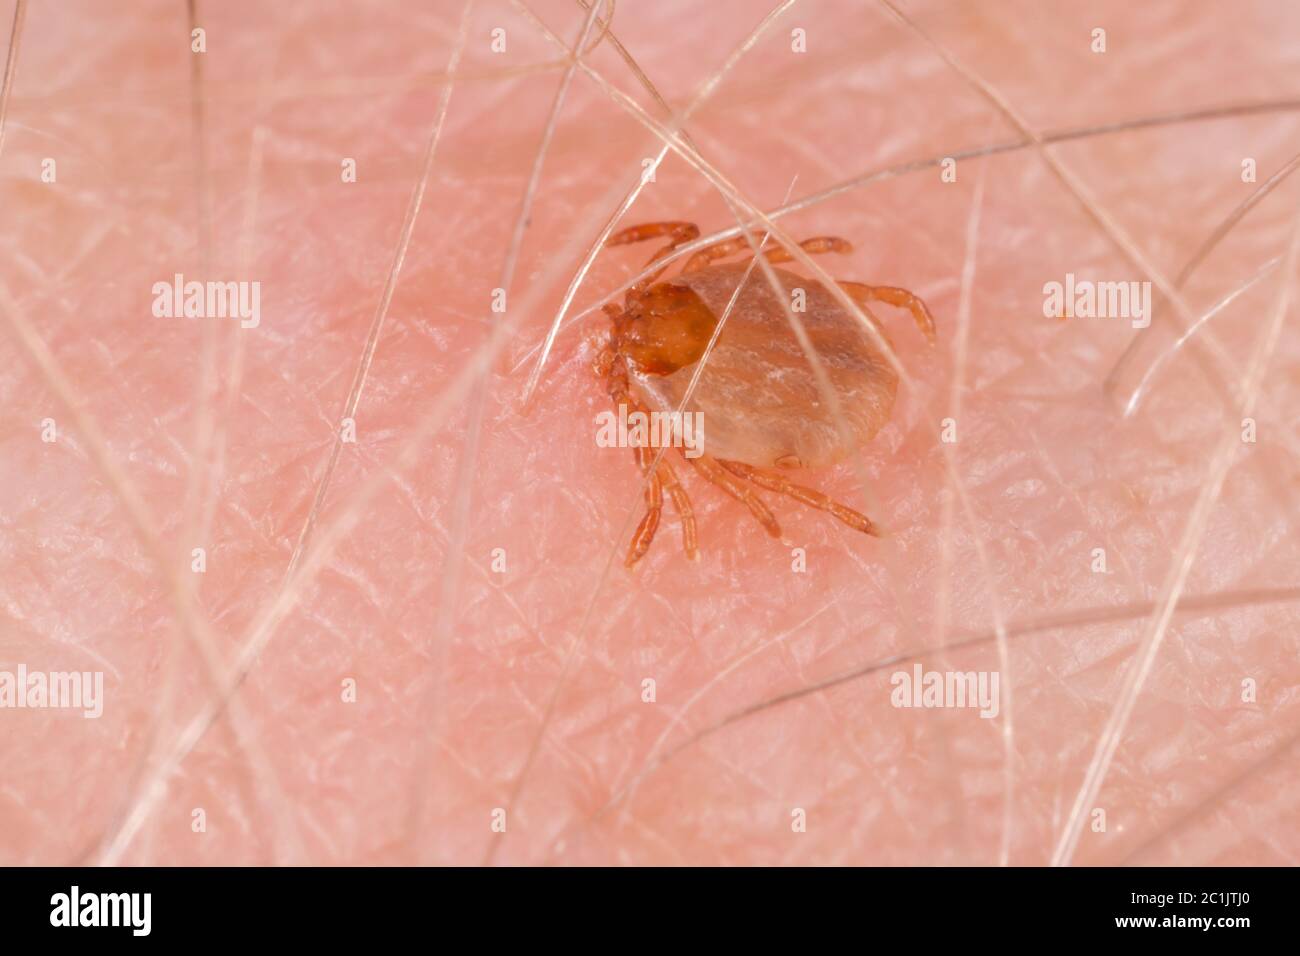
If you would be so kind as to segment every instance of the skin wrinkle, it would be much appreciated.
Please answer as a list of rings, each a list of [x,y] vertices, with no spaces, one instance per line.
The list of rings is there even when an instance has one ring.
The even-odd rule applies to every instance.
[[[932,648],[873,662],[844,674],[836,675],[766,699],[730,714],[726,718],[693,733],[656,760],[653,752],[642,770],[590,818],[581,822],[589,827],[612,807],[631,799],[641,781],[702,740],[728,727],[767,711],[812,695],[821,695],[835,687],[883,672],[887,668],[916,661],[929,655],[996,642],[999,635],[996,630],[983,634],[955,634],[949,639],[940,639]],[[1023,624],[1011,623],[1006,630],[1008,638],[1026,637],[1059,629],[1133,619],[1150,615],[1156,605],[1144,604],[1077,612],[1055,618]],[[1300,588],[1204,596],[1183,600],[1177,610],[1181,615],[1200,610],[1218,610],[1234,606],[1254,606],[1261,603],[1300,601]],[[1295,744],[1294,736],[1228,786],[1232,787],[1270,767]],[[573,833],[567,833],[551,847],[554,854]],[[1199,803],[1189,817],[1203,812],[1208,805]],[[1158,833],[1149,843],[1161,838]],[[745,662],[743,657],[732,666]],[[546,862],[555,863],[552,855]],[[1209,801],[1219,798],[1215,793]]]
[[[1106,235],[1145,278],[1156,286],[1165,300],[1174,306],[1179,333],[1196,324],[1190,307],[1175,284],[1158,271],[1132,237],[1122,230],[1112,215],[1095,200],[1076,173],[1057,158],[1039,132],[1030,128],[1023,118],[999,92],[940,46],[914,21],[889,0],[876,1],[936,51],[950,67],[958,72],[1022,134],[1033,141],[1040,155],[1058,179],[1073,195]],[[1190,349],[1207,375],[1213,379],[1227,402],[1231,404],[1231,389],[1218,374],[1218,367],[1231,364],[1222,346],[1206,325],[1198,337],[1187,340],[1197,347]]]
[[[98,437],[99,428],[84,411],[84,402],[73,390],[25,318],[18,313],[7,290],[0,285],[0,312],[31,362],[46,380],[63,408],[78,426],[91,451],[91,457],[113,487],[146,551],[167,583],[177,617],[177,640],[184,635],[197,650],[208,681],[219,688],[224,680],[221,664],[216,655],[214,635],[207,623],[193,607],[192,589],[177,568],[174,558],[153,532],[156,523],[130,481],[112,459],[109,451]],[[257,770],[254,777],[266,792],[261,796],[269,814],[283,826],[276,838],[277,843],[292,847],[299,842],[292,823],[283,811],[284,806],[273,770],[256,739],[256,730],[240,707],[231,713],[231,728],[246,762]],[[129,804],[121,816],[129,819],[131,809]],[[142,772],[150,761],[146,759],[140,766]],[[150,740],[146,753],[154,749]],[[167,712],[164,696],[162,712]],[[172,657],[180,651],[172,648]]]
[[[686,567],[672,541],[591,596],[635,481],[626,450],[592,448],[591,416],[608,405],[588,370],[590,347],[561,333],[528,420],[515,407],[528,371],[487,371],[540,342],[578,262],[627,190],[618,173],[639,166],[646,128],[586,84],[574,84],[538,196],[503,337],[472,318],[495,278],[553,84],[568,65],[505,0],[481,0],[440,158],[402,280],[367,389],[358,443],[346,449],[293,596],[276,592],[310,497],[309,462],[320,461],[396,236],[459,8],[366,6],[367,38],[324,9],[308,19],[239,3],[199,6],[212,38],[258,31],[281,58],[273,85],[243,46],[213,43],[206,66],[216,259],[265,282],[263,327],[222,337],[243,347],[241,384],[213,405],[227,436],[222,479],[200,489],[215,555],[195,606],[245,687],[209,694],[187,650],[169,788],[148,800],[124,862],[265,861],[277,806],[298,812],[307,861],[400,862],[409,851],[391,793],[419,786],[411,744],[437,748],[420,834],[432,862],[477,863],[586,610],[590,631],[494,863],[995,863],[1003,845],[1000,722],[890,708],[888,676],[943,640],[982,639],[951,653],[956,667],[999,669],[988,603],[992,588],[1004,604],[1015,688],[1017,757],[1009,863],[1045,863],[1132,655],[1203,475],[1208,425],[1224,416],[1224,397],[1181,357],[1166,362],[1131,419],[1107,416],[1098,392],[1135,333],[1104,320],[1042,321],[1040,286],[1067,271],[1124,279],[1123,265],[1021,146],[959,155],[959,182],[941,185],[934,165],[871,179],[896,156],[945,156],[982,136],[963,89],[924,48],[827,4],[798,4],[691,119],[691,132],[739,195],[774,199],[799,175],[788,235],[845,234],[858,251],[822,264],[831,276],[905,285],[926,297],[940,326],[938,351],[898,341],[918,385],[862,458],[891,541],[865,544],[795,505],[783,514],[809,565],[798,575],[738,506],[691,482],[705,560]],[[54,20],[29,16],[0,162],[13,300],[91,408],[109,453],[151,509],[164,542],[178,538],[202,353],[199,325],[148,320],[146,291],[195,240],[183,41],[120,25],[72,61]],[[1294,336],[1286,329],[1255,408],[1260,434],[1227,476],[1163,652],[1099,795],[1112,827],[1082,840],[1074,862],[1294,862],[1293,766],[1296,605],[1284,576],[1297,560],[1289,488],[1296,474],[1292,432]],[[1238,181],[1238,158],[1256,156],[1262,182],[1295,156],[1285,7],[1252,2],[1216,35],[1171,4],[1042,14],[1013,2],[979,12],[918,0],[904,8],[1042,128],[1116,131],[1066,140],[1060,154],[1171,277],[1255,189]],[[0,572],[29,664],[59,665],[55,647],[91,649],[117,670],[104,720],[31,724],[58,746],[0,818],[14,860],[56,862],[95,837],[111,810],[47,784],[64,762],[80,763],[89,792],[119,793],[131,766],[114,765],[106,741],[127,734],[135,762],[161,686],[149,665],[177,619],[123,549],[130,530],[37,373],[20,360],[0,369],[6,412],[0,514],[15,516]],[[724,1],[693,13],[622,3],[604,43],[583,54],[597,74],[621,79],[620,45],[662,89],[663,117],[674,114],[765,10]],[[1276,287],[1249,279],[1284,251],[1293,176],[1234,223],[1186,293],[1193,319],[1242,288],[1211,320],[1234,369],[1243,369]],[[461,405],[480,373],[489,382],[440,734],[419,724],[430,620],[450,552]],[[946,468],[935,421],[959,369],[967,379],[957,461],[980,524],[952,528],[951,581],[939,580]],[[674,152],[627,218],[726,222],[727,206]],[[267,805],[227,735],[192,735],[194,715],[220,713],[227,699],[248,709],[285,792]],[[955,352],[963,232],[979,160],[988,176],[965,362]],[[586,275],[584,301],[609,302],[629,263],[602,256]],[[528,0],[545,22],[574,25],[575,0]],[[1113,52],[1090,60],[1086,37],[1095,17],[1111,30]],[[817,477],[838,498],[862,482],[847,468]],[[337,157],[358,156],[359,183],[339,187]],[[33,181],[44,155],[59,158],[58,186]],[[0,733],[0,761],[28,760],[26,746]],[[963,634],[936,626],[944,587]],[[213,833],[188,833],[186,813],[206,806]],[[1062,92],[1100,65],[1086,103]],[[59,443],[41,446],[34,424],[57,417]],[[788,27],[808,28],[808,53],[791,54]],[[1105,546],[1110,573],[1087,571],[1092,547]],[[506,54],[486,50],[491,26],[507,29]],[[981,580],[973,536],[987,548],[992,580]],[[808,833],[789,832],[793,806],[808,809]],[[1240,702],[1242,678],[1259,680],[1259,703]],[[358,679],[358,703],[339,702],[345,677]],[[249,129],[263,127],[258,164],[250,162]],[[97,28],[93,5],[63,20]],[[1123,115],[1167,120],[1124,127]],[[638,696],[653,676],[658,702]],[[868,660],[878,678],[852,680]]]
[[[1052,858],[1053,865],[1067,865],[1071,862],[1081,835],[1083,810],[1097,797],[1161,644],[1166,636],[1169,622],[1186,585],[1193,561],[1205,532],[1210,511],[1222,490],[1231,462],[1234,443],[1239,443],[1239,436],[1226,428],[1208,470],[1208,479],[1198,499],[1175,554],[1175,564],[1161,590],[1157,615],[1152,617],[1150,630],[1144,639],[1138,666],[1133,667],[1105,731],[1097,742],[1097,749],[1068,820],[1062,830]],[[1262,334],[1248,368],[1241,410],[1243,420],[1252,414],[1263,379],[1289,309],[1300,238],[1300,207],[1297,207],[1292,237],[1281,281],[1273,319]]]
[[[1009,862],[1012,821],[1012,793],[1015,779],[1014,714],[1005,618],[988,555],[978,535],[973,534],[976,551],[988,591],[991,612],[994,622],[1000,669],[1005,681],[1002,699],[1003,781],[1002,834],[999,849],[999,865],[1006,866]],[[972,289],[976,273],[980,218],[983,201],[986,169],[982,167],[967,223],[965,260],[963,265],[958,316],[957,357],[949,410],[951,419],[959,423],[966,365]],[[944,445],[948,477],[959,500],[969,528],[974,531],[976,526],[975,513],[955,459],[955,452],[951,445]],[[940,633],[946,633],[947,621],[941,618]],[[951,525],[946,528],[945,539],[951,534]]]
[[[468,435],[458,468],[455,484],[457,489],[451,534],[451,543],[443,569],[443,586],[437,623],[434,672],[432,676],[435,682],[443,680],[445,660],[458,600],[459,578],[469,523],[471,481],[476,467],[486,402],[487,369],[474,384],[470,400]],[[585,41],[590,32],[599,7],[594,3],[587,10],[580,33],[570,52],[574,56],[569,67],[563,74],[547,119],[522,199],[502,268],[499,288],[509,293],[514,282],[519,253],[548,150]],[[424,790],[420,782],[427,774],[419,771],[414,779],[413,810],[411,818],[411,843],[417,843],[421,822],[425,815]],[[441,688],[436,683],[430,693],[432,717],[428,723],[430,740],[440,734]],[[427,756],[417,764],[422,772],[427,765]],[[425,753],[432,749],[426,743]]]
[[[1254,763],[1244,772],[1233,777],[1168,826],[1152,835],[1148,840],[1134,850],[1122,861],[1122,865],[1141,865],[1152,857],[1161,843],[1168,843],[1195,821],[1202,819],[1217,808],[1221,808],[1228,798],[1249,784],[1258,781],[1259,777],[1268,771],[1275,769],[1284,758],[1289,758],[1300,739],[1300,731],[1296,731]],[[1284,846],[1279,851],[1291,866],[1300,865],[1300,861],[1290,849]]]
[[[427,147],[423,171],[412,197],[387,284],[363,350],[343,418],[354,414],[401,266],[435,153],[452,88],[448,84],[443,90],[438,113]],[[211,274],[210,200],[207,189],[206,154],[199,59],[193,57],[192,82],[195,92],[193,112],[196,135],[196,155],[200,248],[204,275]],[[285,587],[291,584],[297,563],[314,526],[314,519],[329,483],[340,445],[336,429],[336,439],[315,499],[285,573]],[[206,456],[202,452],[209,439],[207,404],[211,397],[210,387],[204,384],[199,404],[204,410],[200,415],[195,461],[202,462]],[[215,320],[205,322],[203,340],[205,384],[212,362],[212,348]],[[153,760],[160,735],[156,726],[145,751],[146,756],[135,779],[139,781]],[[164,682],[165,694],[158,708],[159,716],[171,714],[170,698],[175,679],[170,666]],[[222,689],[223,677],[213,678],[224,700],[228,700],[243,679],[246,670],[234,678],[231,690]],[[124,817],[138,816],[141,809],[138,795],[129,790],[126,805],[132,809]],[[188,6],[191,28],[196,24],[195,5],[192,0]],[[103,850],[103,862],[111,861],[111,844]],[[187,504],[191,499],[195,486],[192,480],[186,494]],[[453,71],[460,50],[457,45],[451,63]],[[258,155],[260,141],[254,136],[254,158]],[[233,362],[241,361],[238,352]],[[239,380],[232,374],[235,385]]]
[[[1228,469],[1232,435],[1225,433],[1210,472],[1215,476],[1208,483],[1176,554],[1178,571],[1166,582],[1167,601],[1152,622],[1152,629],[1144,644],[1141,668],[1133,670],[1124,695],[1113,710],[1111,723],[1097,745],[1097,751],[1051,858],[1054,865],[1070,863],[1081,835],[1083,810],[1096,799],[1154,657],[1165,636],[1165,629],[1186,583],[1208,513],[1220,491]],[[1185,334],[1195,323],[1176,285],[1172,285],[1148,263],[1134,242],[1118,228],[1113,219],[1083,189],[1080,180],[1049,151],[1040,135],[1031,130],[994,88],[956,60],[889,0],[878,2],[935,49],[949,65],[958,70],[1024,134],[1034,140],[1046,162],[1114,242],[1158,286],[1163,295],[1175,305]],[[1286,312],[1290,267],[1284,273],[1276,317],[1267,338],[1263,338],[1248,376],[1248,386],[1242,405],[1243,419],[1250,416],[1256,402],[1266,356],[1271,353]],[[1211,337],[1206,325],[1201,337],[1217,359],[1223,354],[1217,340]],[[1297,241],[1300,237],[1300,215],[1299,211],[1287,265],[1294,267]],[[999,622],[998,637],[1000,655],[1006,672],[1005,629]],[[994,598],[995,619],[1001,618]],[[1217,238],[1213,235],[1206,245],[1211,247]],[[1006,863],[1005,843],[1001,863]],[[1008,749],[1007,760],[1010,767],[1011,754]]]
[[[425,150],[421,171],[413,188],[385,284],[361,350],[340,421],[355,417],[401,271],[435,160],[453,87],[449,82],[443,89]],[[324,470],[317,484],[314,499],[285,573],[286,587],[293,579],[294,573],[308,544],[342,449],[343,440],[341,431],[336,429]],[[473,0],[466,0],[462,17],[462,27],[453,50],[448,72],[453,73],[460,56],[464,38],[464,26],[473,7]]]
[[[218,688],[223,680],[222,667],[216,653],[212,631],[194,607],[192,585],[174,565],[174,557],[154,532],[155,522],[134,486],[112,459],[99,434],[99,428],[84,410],[84,405],[33,328],[19,312],[6,287],[0,283],[0,309],[12,333],[72,419],[79,425],[96,465],[112,485],[146,551],[169,586],[169,591],[177,616],[162,694],[156,712],[164,717],[169,713],[173,678],[173,663],[179,655],[181,637],[187,637],[198,653],[206,679]],[[273,770],[242,707],[236,707],[231,714],[231,730],[245,763],[251,768],[257,797],[278,829],[271,843],[293,859],[301,858],[301,843],[293,822],[284,811],[284,801]],[[0,90],[0,146],[3,142],[4,118],[16,68],[25,4],[19,0],[15,10],[3,86]],[[159,724],[155,719],[144,753],[152,753]],[[144,772],[147,760],[137,768],[136,779]]]

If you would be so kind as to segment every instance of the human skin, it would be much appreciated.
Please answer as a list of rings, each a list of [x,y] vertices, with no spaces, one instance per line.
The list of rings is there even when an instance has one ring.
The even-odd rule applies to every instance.
[[[670,455],[698,515],[702,560],[687,562],[671,507],[649,553],[631,573],[621,563],[642,499],[631,450],[596,446],[596,416],[609,401],[590,367],[608,323],[597,309],[561,330],[529,401],[526,386],[570,279],[661,141],[580,68],[575,70],[516,5],[486,0],[475,5],[427,178],[422,174],[463,6],[440,3],[198,4],[207,52],[193,55],[184,3],[36,5],[26,9],[0,148],[0,284],[0,670],[103,671],[106,703],[98,720],[52,709],[0,709],[0,862],[11,864],[1295,864],[1299,851],[1296,567],[1299,348],[1292,305],[1257,376],[1250,369],[1295,269],[1276,269],[1207,325],[1228,361],[1214,377],[1188,346],[1167,361],[1128,417],[1103,386],[1133,341],[1158,356],[1178,310],[1156,294],[1150,329],[1124,318],[1044,317],[1045,282],[1173,280],[1222,219],[1297,153],[1295,107],[1157,125],[958,160],[953,183],[934,165],[862,185],[775,221],[787,236],[843,235],[855,250],[815,261],[834,278],[907,287],[927,301],[939,333],[930,348],[900,309],[877,308],[905,374],[891,422],[850,462],[800,478],[871,516],[888,534],[870,539],[792,501],[765,494],[788,539],[774,542],[741,506]],[[766,211],[880,168],[1028,138],[928,42],[876,3],[798,3],[779,16],[683,126],[703,161],[737,191],[727,204],[714,181],[672,153],[620,223],[690,219],[707,234],[735,225],[738,204]],[[1300,11],[1285,2],[1240,4],[1216,19],[1200,4],[909,3],[900,8],[1040,134],[1233,104],[1285,104],[1300,97]],[[662,123],[669,118],[616,52],[620,41],[670,108],[680,111],[774,7],[763,2],[622,4],[586,64]],[[1197,316],[1289,248],[1300,187],[1289,178],[1257,205],[1184,285],[1187,310]],[[176,275],[260,282],[261,323],[154,317],[152,287]],[[1000,712],[894,707],[891,676],[925,670],[998,673]],[[581,282],[570,317],[611,299],[657,245],[603,251]],[[585,28],[583,6],[554,0],[528,7],[570,46]],[[565,91],[534,191],[527,187],[560,88]],[[527,194],[527,226],[513,269],[510,244]],[[402,221],[421,181],[423,199],[405,240]]]

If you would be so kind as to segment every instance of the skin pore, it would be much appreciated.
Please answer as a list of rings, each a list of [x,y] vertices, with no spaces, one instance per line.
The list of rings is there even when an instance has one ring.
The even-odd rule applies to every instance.
[[[125,10],[89,1],[25,9],[0,140],[5,256],[0,265],[0,437],[0,669],[104,672],[104,713],[92,720],[51,708],[0,709],[0,857],[5,863],[1294,864],[1297,858],[1297,476],[1300,343],[1285,297],[1300,183],[1285,177],[1179,284],[1186,311],[1196,318],[1281,257],[1155,373],[1131,415],[1120,399],[1171,341],[1179,309],[1164,295],[1224,219],[1300,152],[1298,11],[1286,2],[1249,2],[1214,20],[1193,4],[899,3],[918,32],[879,3],[794,2],[744,47],[777,3],[617,4],[609,33],[572,0],[458,3],[135,3]],[[814,257],[832,278],[910,288],[935,314],[937,346],[927,347],[904,310],[874,305],[904,374],[891,420],[861,454],[809,482],[871,518],[886,534],[873,539],[784,497],[764,495],[788,542],[671,456],[698,519],[701,561],[685,561],[672,509],[634,573],[621,562],[643,502],[632,450],[597,447],[595,417],[610,401],[590,367],[609,327],[600,305],[618,300],[653,246],[600,253],[584,276],[527,402],[529,376],[584,255],[647,168],[655,173],[618,224],[689,219],[707,236],[733,226],[744,203],[770,211],[894,165],[936,160],[847,189],[773,220],[790,237],[845,236],[854,252]],[[735,189],[730,197],[659,139],[545,37],[528,11],[658,123],[668,119],[618,47],[678,111],[743,50],[683,126],[702,161]],[[154,287],[183,279],[259,282],[259,322],[158,316]],[[997,710],[897,706],[896,678],[922,672],[998,674]],[[1151,314],[1045,316],[1047,284],[1152,281]],[[1015,122],[1040,135],[1212,108],[1256,107],[1036,145]],[[0,0],[4,38],[16,4]]]

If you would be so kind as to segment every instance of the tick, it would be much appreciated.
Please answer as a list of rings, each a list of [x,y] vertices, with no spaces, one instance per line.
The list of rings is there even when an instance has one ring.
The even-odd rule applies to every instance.
[[[787,473],[835,464],[872,439],[889,419],[897,391],[898,375],[863,327],[817,282],[778,268],[775,272],[788,295],[802,295],[800,319],[826,370],[838,400],[844,430],[840,429],[790,324],[786,309],[762,274],[750,274],[711,352],[686,412],[703,416],[703,454],[685,458],[704,478],[744,504],[771,536],[780,538],[780,525],[755,489],[781,494],[828,513],[866,535],[878,533],[869,518],[813,489],[788,480]],[[750,248],[742,236],[700,248],[671,279],[660,281],[665,266],[629,288],[623,306],[605,305],[613,329],[594,363],[612,401],[627,412],[676,412],[727,305],[746,273],[748,261],[714,264]],[[646,446],[634,448],[638,467],[646,478],[644,511],[624,560],[629,569],[646,554],[659,526],[665,493],[680,516],[684,551],[691,561],[699,558],[697,530],[690,499],[664,455],[650,475],[657,449]],[[903,288],[837,282],[856,303],[881,302],[908,310],[923,334],[934,344],[934,321],[922,300]],[[669,242],[648,260],[651,266],[701,234],[696,224],[687,222],[654,222],[626,228],[608,238],[607,247],[665,237]],[[817,237],[799,244],[809,254],[852,251],[850,243],[838,237]],[[793,258],[782,248],[763,253],[770,264]]]

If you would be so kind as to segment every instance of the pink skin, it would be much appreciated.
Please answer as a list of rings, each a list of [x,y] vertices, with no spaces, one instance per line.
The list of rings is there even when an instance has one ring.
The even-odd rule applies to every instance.
[[[1167,367],[1135,417],[1122,421],[1104,401],[1100,384],[1137,332],[1125,319],[1044,319],[1043,283],[1065,278],[1142,279],[1032,149],[960,162],[955,184],[930,169],[873,183],[778,221],[791,236],[844,235],[856,251],[816,260],[836,278],[904,286],[924,297],[938,321],[938,346],[930,350],[898,309],[878,308],[907,373],[892,420],[855,461],[817,474],[815,486],[867,514],[890,534],[874,540],[791,501],[765,494],[791,545],[774,542],[739,505],[673,459],[698,514],[702,561],[686,562],[671,508],[652,550],[631,575],[620,562],[643,499],[630,450],[596,448],[594,417],[608,402],[589,365],[607,320],[597,311],[561,333],[531,410],[519,406],[532,357],[576,267],[655,141],[579,72],[571,83],[542,174],[503,319],[520,323],[489,377],[466,514],[456,475],[476,407],[463,390],[433,438],[415,432],[503,317],[490,306],[561,69],[500,77],[558,54],[513,6],[479,3],[424,201],[356,412],[357,442],[343,444],[284,617],[221,718],[149,797],[156,765],[213,691],[160,563],[211,626],[211,654],[226,671],[277,594],[316,495],[422,163],[461,6],[204,4],[207,185],[196,187],[184,4],[163,1],[125,14],[98,3],[28,10],[0,160],[3,221],[0,503],[0,669],[103,670],[108,701],[98,721],[49,710],[0,710],[0,862],[255,863],[1296,863],[1300,655],[1295,600],[1246,596],[1174,613],[1138,689],[1127,688],[1221,437],[1238,421],[1185,355]],[[1013,139],[1017,131],[916,36],[871,5],[797,4],[745,58],[688,125],[703,155],[764,210],[805,195],[875,168]],[[1255,2],[1203,23],[1194,4],[964,5],[909,2],[906,10],[1041,131],[1300,94],[1294,4]],[[1167,278],[1253,186],[1240,181],[1242,158],[1256,159],[1261,183],[1295,154],[1300,117],[1285,112],[1132,131],[1053,148]],[[1194,551],[1184,600],[1296,584],[1297,363],[1293,318],[1275,348],[1254,412],[1259,440],[1239,447]],[[680,107],[766,13],[761,3],[619,4],[614,30],[669,102]],[[220,382],[204,429],[202,323],[150,315],[153,283],[203,273],[195,188],[210,194],[213,275],[263,283],[259,328],[216,322],[212,353]],[[1251,214],[1185,287],[1200,311],[1286,249],[1300,183],[1289,181]],[[925,668],[1002,672],[1001,714],[891,707],[891,673]],[[689,218],[709,233],[735,222],[714,188],[672,156],[623,222]],[[1212,323],[1241,377],[1278,294],[1270,278]],[[600,304],[644,261],[640,248],[602,253],[576,298],[579,308]],[[162,553],[153,557],[96,455],[95,435],[142,503]],[[13,329],[34,329],[90,420],[76,421]],[[968,218],[984,180],[966,353],[958,326]],[[553,0],[532,6],[567,43],[579,35],[582,8]],[[600,74],[649,103],[608,43],[590,55]],[[369,486],[373,497],[318,569],[311,556]],[[1088,775],[1113,712],[1129,703],[1113,754]],[[955,446],[937,440],[958,378],[964,381]],[[901,655],[875,672],[785,701],[782,696]],[[1109,621],[1060,624],[1070,612],[1119,608]],[[950,451],[966,497],[947,495]],[[238,387],[228,384],[236,342],[243,342]],[[57,183],[39,181],[43,158],[57,159]],[[1108,53],[1088,49],[1096,26],[1107,29]],[[190,573],[195,546],[206,547],[207,573]],[[508,808],[506,834],[492,833],[493,808]],[[344,158],[357,160],[358,182],[339,182]],[[495,26],[507,29],[507,52],[488,49]],[[790,52],[793,28],[806,30],[807,53]],[[56,420],[58,442],[39,441],[44,418]],[[1105,548],[1108,574],[1093,573],[1094,549]],[[463,528],[465,561],[447,561]],[[14,0],[0,0],[6,38]]]

